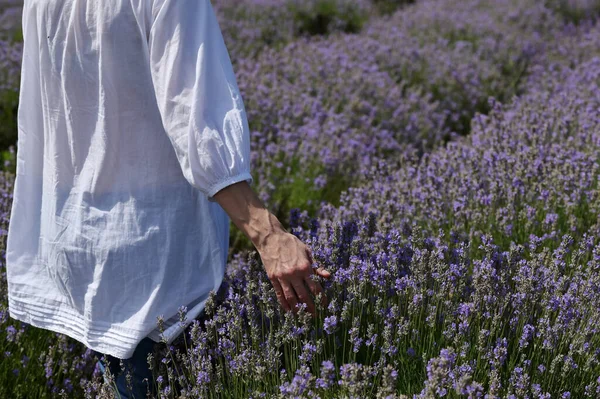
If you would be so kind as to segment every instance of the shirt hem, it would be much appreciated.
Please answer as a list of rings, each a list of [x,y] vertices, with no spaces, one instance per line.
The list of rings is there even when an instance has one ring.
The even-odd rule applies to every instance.
[[[115,327],[105,322],[91,322],[75,312],[63,306],[56,308],[48,308],[41,302],[35,302],[17,298],[12,293],[8,297],[9,317],[29,324],[35,327],[45,329],[66,335],[82,343],[92,350],[122,359],[126,359],[132,357],[136,347],[150,332],[145,330],[126,329]],[[112,326],[107,329],[100,326]],[[130,332],[130,334],[124,333],[124,331]]]

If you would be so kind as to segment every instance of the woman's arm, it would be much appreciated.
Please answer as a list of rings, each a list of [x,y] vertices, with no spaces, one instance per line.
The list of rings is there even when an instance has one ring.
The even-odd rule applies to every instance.
[[[227,213],[235,225],[250,239],[257,250],[262,260],[268,276],[276,292],[279,301],[284,309],[296,312],[296,303],[307,303],[307,310],[315,316],[315,307],[307,288],[315,295],[321,291],[323,298],[323,305],[326,306],[327,300],[320,284],[316,281],[312,280],[311,275],[315,272],[325,278],[330,278],[330,273],[321,267],[317,269],[312,268],[312,259],[309,248],[295,236],[285,230],[279,221],[265,206],[247,182],[243,181],[228,186],[216,193],[213,197]]]

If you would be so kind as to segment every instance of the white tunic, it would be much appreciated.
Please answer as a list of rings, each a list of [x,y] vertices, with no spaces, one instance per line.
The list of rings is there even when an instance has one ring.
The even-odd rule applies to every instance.
[[[6,254],[10,316],[34,326],[65,334],[94,350],[120,358],[130,358],[137,344],[146,336],[160,342],[156,317],[164,317],[168,344],[182,332],[177,316],[179,306],[188,305],[188,323],[200,313],[210,290],[217,290],[223,280],[229,244],[229,218],[212,196],[222,188],[244,180],[251,184],[249,128],[232,65],[210,0],[25,0],[23,11],[24,49],[18,115],[17,169]]]

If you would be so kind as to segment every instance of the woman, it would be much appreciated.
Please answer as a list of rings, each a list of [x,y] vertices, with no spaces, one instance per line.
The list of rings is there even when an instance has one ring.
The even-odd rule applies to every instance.
[[[24,48],[18,121],[19,127],[16,182],[7,243],[7,272],[10,316],[35,326],[68,335],[106,358],[111,369],[122,359],[134,367],[134,397],[145,397],[145,378],[152,378],[145,359],[160,341],[170,344],[187,325],[178,323],[178,308],[186,305],[188,323],[201,314],[209,292],[220,288],[228,255],[229,219],[250,238],[259,253],[283,309],[294,311],[296,303],[303,302],[314,315],[312,297],[323,290],[312,274],[329,277],[327,270],[313,268],[308,247],[284,229],[275,216],[268,211],[251,188],[249,130],[244,107],[226,47],[210,0],[25,0],[23,12]],[[116,382],[121,397],[128,397],[124,376]],[[165,318],[163,335],[157,325],[157,318]]]

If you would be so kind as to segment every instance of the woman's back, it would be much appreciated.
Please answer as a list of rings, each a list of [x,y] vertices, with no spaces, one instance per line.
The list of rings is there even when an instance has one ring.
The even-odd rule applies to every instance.
[[[24,49],[19,110],[19,135],[14,199],[8,238],[7,259],[10,315],[39,327],[67,334],[96,351],[127,359],[144,336],[159,340],[155,322],[160,314],[173,326],[180,305],[188,305],[190,321],[199,313],[210,290],[219,288],[224,274],[229,239],[229,219],[221,207],[208,198],[225,185],[242,180],[250,181],[248,125],[230,61],[209,0],[26,0],[23,12]],[[175,325],[168,336],[174,338],[182,330]]]

